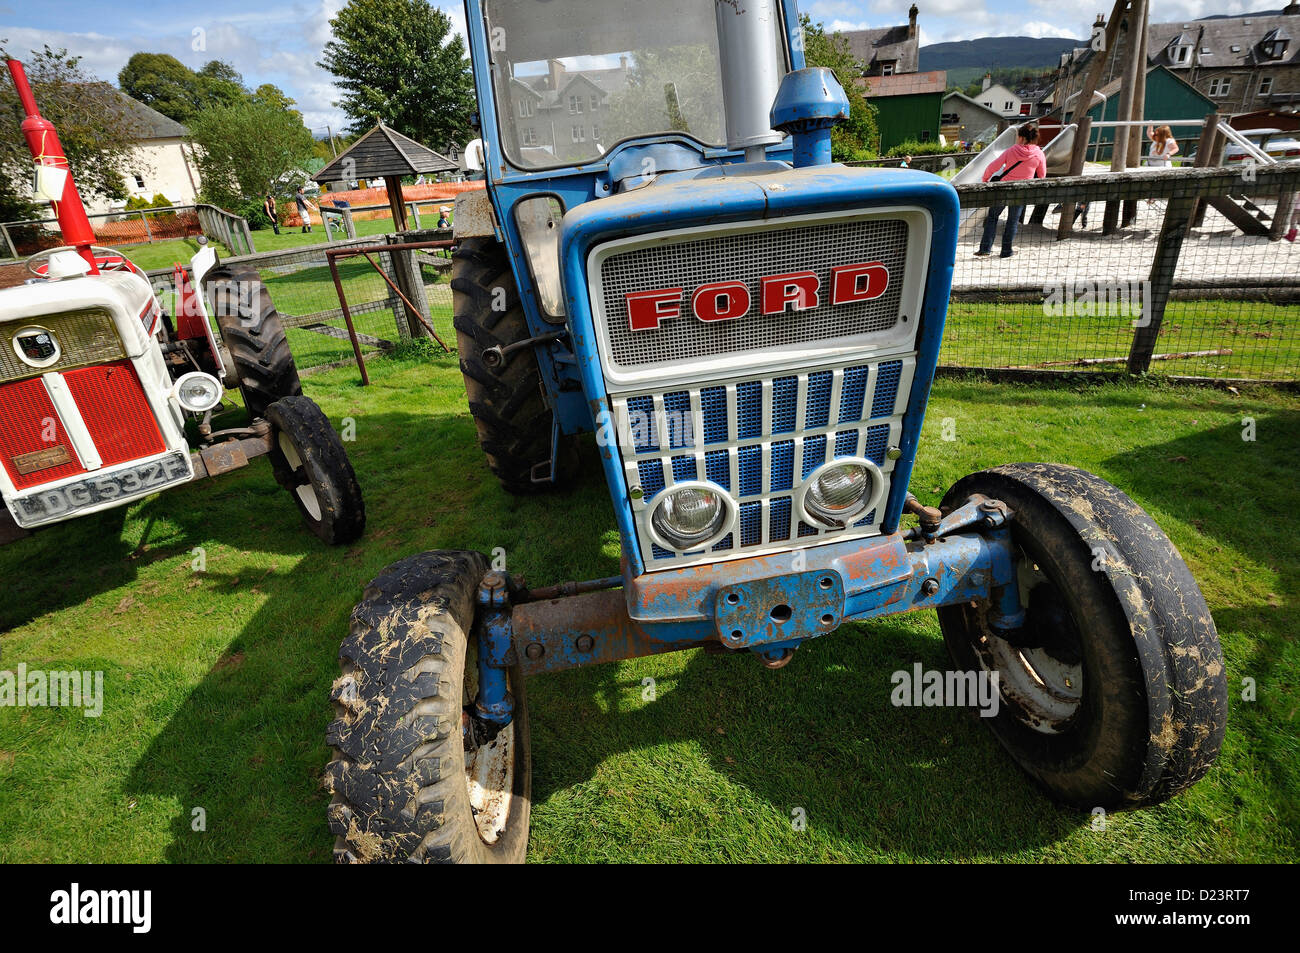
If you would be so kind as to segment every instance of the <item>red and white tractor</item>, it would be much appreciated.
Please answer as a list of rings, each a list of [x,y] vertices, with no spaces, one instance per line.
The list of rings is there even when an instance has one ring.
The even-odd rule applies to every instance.
[[[40,115],[20,62],[7,62],[26,114],[22,130],[34,158],[36,193],[50,200],[66,245],[41,252],[28,260],[26,284],[0,291],[0,490],[6,506],[0,516],[0,542],[11,542],[40,527],[124,505],[168,487],[241,468],[256,456],[270,456],[276,480],[290,492],[310,530],[329,544],[357,540],[366,525],[361,491],[343,445],[326,416],[303,392],[283,327],[256,270],[226,267],[205,243],[187,268],[175,266],[178,305],[174,319],[164,312],[145,273],[118,251],[98,246],[53,125]],[[212,421],[233,379],[252,419],[243,428],[214,430]]]

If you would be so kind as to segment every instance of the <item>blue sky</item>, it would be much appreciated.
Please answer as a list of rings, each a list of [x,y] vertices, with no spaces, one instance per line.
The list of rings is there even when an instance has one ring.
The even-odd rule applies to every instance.
[[[340,128],[345,119],[333,103],[336,97],[329,75],[314,64],[329,36],[328,22],[345,0],[91,0],[0,0],[0,37],[8,41],[6,49],[20,56],[43,43],[71,50],[96,75],[112,81],[133,51],[167,52],[194,68],[215,57],[233,63],[250,85],[273,82],[296,99],[308,125],[321,136],[327,123]],[[1085,36],[1098,11],[1110,11],[1112,0],[1079,3],[1072,0],[918,0],[923,43],[991,35]],[[905,23],[910,0],[813,0],[799,4],[812,17],[840,30]],[[1152,21],[1165,22],[1215,14],[1237,14],[1282,7],[1286,0],[1152,0]],[[459,4],[439,4],[459,27],[463,22],[463,7]]]

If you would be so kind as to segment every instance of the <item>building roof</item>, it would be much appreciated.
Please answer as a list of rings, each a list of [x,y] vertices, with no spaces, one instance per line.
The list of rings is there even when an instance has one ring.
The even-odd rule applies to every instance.
[[[1194,66],[1205,68],[1248,67],[1263,65],[1300,65],[1300,16],[1296,12],[1300,7],[1293,5],[1289,14],[1271,14],[1154,24],[1150,25],[1148,39],[1150,62],[1177,70],[1189,69]],[[1280,58],[1269,57],[1265,44],[1272,39],[1285,44],[1285,51]],[[1191,46],[1191,56],[1184,62],[1176,61],[1174,51],[1180,46]]]
[[[457,163],[381,123],[312,176],[313,180],[320,183],[365,178],[414,175],[459,170]]]
[[[863,69],[868,71],[882,63],[892,61],[896,63],[895,69],[896,73],[912,73],[918,69],[919,57],[919,34],[910,36],[909,23],[898,26],[864,30],[844,31],[840,34],[847,40],[850,52]]]
[[[106,82],[96,82],[84,84],[93,97],[99,97],[99,102],[83,103],[87,107],[96,106],[101,103],[107,108],[115,108],[120,110],[136,133],[139,141],[189,137],[190,131],[186,126],[164,115]]]
[[[516,76],[512,80],[536,95],[542,108],[560,104],[568,88],[577,80],[586,80],[607,95],[619,91],[628,85],[629,68],[625,67],[570,71],[560,68],[546,73]]]
[[[947,73],[943,70],[918,73],[907,73],[858,79],[859,85],[867,85],[867,98],[877,98],[910,95],[942,93],[947,89]]]
[[[990,108],[970,97],[960,91],[953,91],[944,96],[943,102],[946,110],[950,100],[957,99],[963,101],[966,105],[988,114],[995,121],[1001,121],[1003,117],[1002,113],[995,109]]]

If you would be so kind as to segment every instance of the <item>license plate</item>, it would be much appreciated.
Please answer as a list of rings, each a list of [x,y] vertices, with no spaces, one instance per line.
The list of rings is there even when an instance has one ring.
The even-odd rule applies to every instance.
[[[158,459],[109,473],[93,475],[74,482],[15,499],[12,504],[19,526],[28,527],[63,518],[86,509],[118,501],[125,501],[154,491],[170,484],[189,479],[191,475],[187,456],[180,451]]]

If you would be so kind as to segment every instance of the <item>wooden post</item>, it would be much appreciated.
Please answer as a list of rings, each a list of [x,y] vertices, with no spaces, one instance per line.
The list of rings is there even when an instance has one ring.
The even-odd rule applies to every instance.
[[[1218,126],[1221,118],[1216,111],[1207,115],[1197,147],[1195,167],[1200,168],[1209,168],[1215,163],[1214,147],[1219,135]],[[1195,203],[1192,218],[1192,227],[1199,227],[1203,225],[1207,203],[1199,199]]]
[[[1080,176],[1083,172],[1086,155],[1086,144],[1091,134],[1091,116],[1084,115],[1078,122],[1078,128],[1076,132],[1075,148],[1072,155],[1069,176]],[[1075,213],[1075,202],[1071,200],[1062,204],[1057,236],[1059,241],[1069,236],[1073,228]],[[1081,140],[1085,148],[1078,148]]]
[[[429,306],[420,269],[415,259],[415,251],[411,249],[395,248],[388,252],[394,283],[409,302],[422,312],[417,314],[399,297],[393,308],[399,331],[403,338],[430,337],[422,319],[427,319]],[[398,245],[404,240],[403,236],[396,235],[387,237],[387,244]],[[399,307],[405,315],[405,330],[399,312]]]
[[[1127,362],[1128,373],[1136,375],[1145,373],[1149,368],[1173,284],[1182,244],[1190,228],[1195,201],[1192,197],[1178,196],[1169,201],[1153,263],[1148,286],[1143,303],[1143,320],[1138,325]]]
[[[152,233],[145,212],[141,210],[140,216],[144,225],[145,230],[148,242],[152,244],[153,240]]]
[[[354,239],[357,237],[351,207],[343,209],[343,220],[346,234],[349,239]]]
[[[17,249],[7,225],[0,224],[0,231],[3,235],[4,241],[10,252],[12,257],[16,259],[19,257]]]
[[[395,232],[407,231],[405,207],[402,196],[400,176],[385,176],[384,179]]]
[[[1140,122],[1145,120],[1145,90],[1148,67],[1149,0],[1136,0],[1137,9],[1134,18],[1140,30],[1140,42],[1138,46],[1138,76],[1134,87],[1131,120]],[[1145,127],[1135,127],[1130,130],[1127,155],[1127,167],[1132,168],[1140,168],[1145,137]],[[1137,217],[1138,201],[1131,199],[1124,202],[1122,220],[1124,226],[1130,225]]]
[[[249,225],[246,219],[241,218],[240,221],[243,238],[246,244],[248,254],[255,254],[256,250]]]
[[[1275,241],[1281,240],[1289,230],[1297,193],[1293,191],[1286,191],[1279,195],[1278,204],[1274,215],[1269,234],[1270,240]]]
[[[1098,86],[1106,65],[1112,56],[1118,41],[1119,29],[1128,4],[1127,0],[1116,0],[1104,35],[1105,48],[1097,53],[1090,64],[1077,98],[1074,113],[1077,121],[1081,115],[1086,118],[1091,105],[1091,100]],[[1075,157],[1072,162],[1078,161],[1080,170],[1086,157],[1087,139],[1082,140],[1076,139],[1075,148]],[[1061,122],[1065,121],[1065,104],[1063,100],[1061,106],[1062,111]]]
[[[1141,0],[1135,0],[1129,11],[1125,54],[1127,58],[1124,67],[1120,99],[1116,113],[1116,119],[1122,121],[1131,117],[1133,110],[1134,92],[1138,82],[1140,49],[1141,43],[1138,32],[1141,28],[1135,19],[1140,12]],[[1111,172],[1121,172],[1127,169],[1128,148],[1130,128],[1125,126],[1115,128],[1112,147]],[[1119,224],[1123,201],[1107,201],[1103,224],[1103,235],[1113,234]]]

